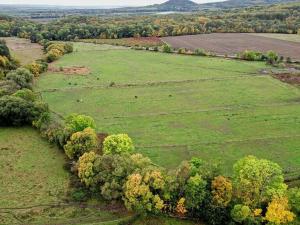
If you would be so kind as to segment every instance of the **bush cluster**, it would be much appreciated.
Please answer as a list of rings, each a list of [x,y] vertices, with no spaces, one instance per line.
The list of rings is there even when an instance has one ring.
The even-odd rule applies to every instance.
[[[46,52],[46,61],[50,63],[57,60],[58,59],[62,56],[73,52],[73,46],[71,43],[53,42],[48,42],[44,44],[44,48]]]
[[[238,58],[243,59],[241,60],[256,61],[265,61],[269,64],[275,65],[276,64],[283,60],[283,58],[279,57],[279,56],[276,52],[272,51],[269,51],[265,53],[260,52],[256,51],[253,51],[247,50],[243,52],[239,54],[238,53]]]
[[[3,79],[7,72],[8,72],[15,69],[19,66],[20,63],[11,56],[9,48],[7,46],[5,41],[4,40],[0,40],[0,80]]]
[[[43,113],[48,112],[48,106],[37,98],[36,94],[30,90],[32,87],[33,78],[33,74],[28,70],[24,68],[18,68],[18,69],[10,71],[2,81],[0,81],[0,126],[18,126],[27,124],[31,125],[33,121],[37,120]]]
[[[48,68],[48,64],[45,61],[41,60],[36,60],[36,61],[29,64],[24,67],[29,70],[35,77],[38,77],[41,73],[46,72]]]

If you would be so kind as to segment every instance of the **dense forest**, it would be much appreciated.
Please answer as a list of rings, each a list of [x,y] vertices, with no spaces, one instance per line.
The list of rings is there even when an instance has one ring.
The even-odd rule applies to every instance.
[[[90,38],[109,38],[144,37],[155,36],[159,37],[218,32],[252,32],[263,33],[267,32],[272,33],[297,33],[300,28],[300,3],[294,3],[292,4],[282,4],[270,6],[259,6],[240,9],[216,10],[202,11],[198,13],[188,14],[124,16],[105,17],[93,16],[71,16],[44,24],[37,23],[19,18],[6,16],[0,16],[0,36],[16,36],[24,38],[30,38],[32,42],[40,42],[44,40],[72,40]]]

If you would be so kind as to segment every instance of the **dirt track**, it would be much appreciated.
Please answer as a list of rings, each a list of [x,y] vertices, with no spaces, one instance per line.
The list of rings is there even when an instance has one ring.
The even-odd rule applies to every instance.
[[[216,33],[212,34],[194,35],[171,37],[165,37],[161,39],[175,48],[185,48],[193,50],[199,48],[219,54],[225,54],[232,55],[241,52],[245,50],[255,50],[265,52],[271,50],[278,52],[281,55],[285,57],[290,57],[295,60],[300,60],[300,43],[286,41],[270,38],[239,33]]]

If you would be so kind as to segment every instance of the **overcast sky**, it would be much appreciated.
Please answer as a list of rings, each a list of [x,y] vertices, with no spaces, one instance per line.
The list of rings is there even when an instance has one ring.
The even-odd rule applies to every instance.
[[[165,2],[167,0],[0,0],[0,4],[31,4],[56,5],[77,6],[125,6],[130,5],[135,6],[148,5],[152,4]],[[223,1],[221,0],[194,0],[195,2],[200,3],[214,2]]]

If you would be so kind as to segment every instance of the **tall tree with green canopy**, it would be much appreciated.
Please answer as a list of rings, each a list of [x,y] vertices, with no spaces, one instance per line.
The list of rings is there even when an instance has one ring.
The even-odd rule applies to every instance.
[[[254,156],[247,156],[237,162],[234,166],[233,184],[236,197],[241,203],[248,206],[252,208],[261,206],[262,204],[267,203],[271,201],[273,197],[279,197],[284,195],[287,190],[287,186],[284,182],[283,172],[281,167],[277,164],[268,160],[258,159]]]

